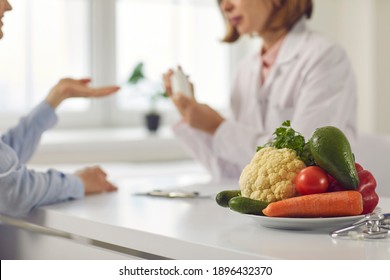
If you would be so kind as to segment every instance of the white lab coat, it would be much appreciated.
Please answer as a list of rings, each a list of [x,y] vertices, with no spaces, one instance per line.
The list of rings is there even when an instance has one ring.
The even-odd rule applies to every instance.
[[[193,156],[209,170],[215,180],[238,180],[242,170],[250,161],[259,145],[263,145],[272,138],[272,133],[286,120],[291,120],[293,128],[309,139],[315,129],[322,126],[332,125],[340,128],[352,142],[356,135],[356,122],[357,92],[354,74],[346,54],[341,47],[312,31],[308,30],[304,19],[300,19],[285,38],[276,60],[263,85],[261,85],[261,56],[257,52],[246,57],[239,66],[231,97],[231,112],[232,116],[224,121],[213,135],[194,129],[182,122],[174,128],[175,134],[186,144]]]

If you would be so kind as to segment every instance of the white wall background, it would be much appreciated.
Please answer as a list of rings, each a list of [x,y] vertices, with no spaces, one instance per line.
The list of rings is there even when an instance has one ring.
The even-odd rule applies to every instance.
[[[375,50],[376,71],[375,73],[377,88],[377,103],[378,107],[377,122],[377,127],[378,131],[390,133],[390,85],[389,81],[390,67],[390,34],[389,30],[390,22],[390,1],[386,0],[376,0],[375,15],[377,17],[375,27],[376,41]]]
[[[359,100],[358,117],[359,129],[364,132],[386,133],[390,133],[390,98],[389,94],[390,90],[390,85],[388,82],[388,74],[390,71],[390,33],[387,29],[390,24],[390,0],[314,0],[315,7],[313,18],[311,22],[312,27],[331,37],[342,45],[348,53],[356,73],[359,92]]]

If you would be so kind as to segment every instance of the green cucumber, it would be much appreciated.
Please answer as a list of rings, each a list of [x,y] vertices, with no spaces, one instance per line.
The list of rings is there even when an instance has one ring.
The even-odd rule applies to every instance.
[[[240,196],[241,192],[240,190],[224,190],[226,191],[222,191],[216,195],[216,200],[217,204],[223,207],[229,207],[228,202],[229,204],[230,199],[234,198],[235,197]]]
[[[228,204],[231,210],[237,211],[237,212],[245,214],[250,214],[259,215],[263,216],[264,215],[262,211],[264,209],[268,206],[269,202],[266,202],[245,197],[236,197],[231,199],[230,199]]]

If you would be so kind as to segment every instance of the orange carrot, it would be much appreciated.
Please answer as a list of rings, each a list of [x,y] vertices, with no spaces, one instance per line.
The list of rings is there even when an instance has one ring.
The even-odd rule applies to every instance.
[[[357,191],[341,191],[337,192],[333,192],[300,196],[286,199],[271,203],[262,211],[266,216],[275,217],[325,217],[348,216],[358,215],[362,213],[363,209],[363,204],[362,195]]]

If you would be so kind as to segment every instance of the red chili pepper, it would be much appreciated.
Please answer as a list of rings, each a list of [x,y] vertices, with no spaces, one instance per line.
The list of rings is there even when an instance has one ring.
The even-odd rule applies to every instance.
[[[356,190],[362,194],[363,200],[363,210],[362,214],[372,213],[379,201],[379,198],[375,191],[376,187],[376,181],[373,175],[368,171],[363,169],[359,164],[355,164],[357,169],[360,183]],[[333,181],[330,185],[328,189],[329,192],[336,191],[341,191],[346,190],[339,182]]]

